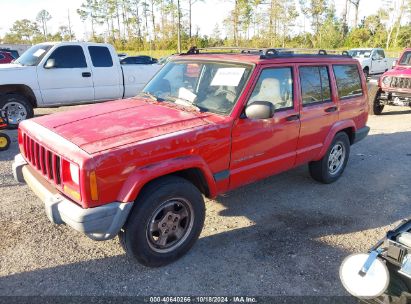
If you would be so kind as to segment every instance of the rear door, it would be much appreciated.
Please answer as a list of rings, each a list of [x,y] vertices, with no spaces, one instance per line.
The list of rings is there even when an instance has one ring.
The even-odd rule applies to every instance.
[[[67,104],[91,101],[94,100],[94,92],[93,81],[90,68],[87,63],[83,48],[81,45],[63,45],[56,48],[50,55],[45,63],[37,66],[38,81],[44,103],[48,105]]]
[[[300,125],[299,116],[299,105],[296,96],[293,66],[267,66],[261,70],[251,93],[248,97],[247,105],[257,101],[268,101],[273,103],[276,109],[273,119],[249,119],[243,115],[234,122],[232,134],[232,149],[230,167],[230,188],[234,188],[239,186],[286,170],[294,166]]]
[[[300,65],[298,68],[300,87],[300,101],[302,106],[300,113],[301,127],[297,150],[296,165],[302,164],[313,160],[318,154],[322,148],[326,138],[332,126],[338,119],[338,106],[335,98],[333,98],[330,73],[330,66],[326,64],[322,65]]]
[[[94,89],[94,100],[105,100],[121,98],[123,95],[123,85],[122,74],[119,62],[113,62],[113,57],[108,47],[106,46],[96,46],[92,45],[87,47],[90,55],[92,67],[91,68],[93,77]]]
[[[367,99],[364,93],[366,82],[361,80],[360,72],[358,68],[357,64],[339,64],[333,65],[333,69],[337,87],[340,111],[339,112],[339,120],[353,119],[356,125],[363,125],[367,118],[367,114],[366,110],[367,104]]]

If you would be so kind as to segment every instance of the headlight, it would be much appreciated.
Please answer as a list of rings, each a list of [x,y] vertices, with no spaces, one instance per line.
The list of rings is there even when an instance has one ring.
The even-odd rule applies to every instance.
[[[391,81],[391,77],[387,76],[389,77],[384,77],[382,81],[384,85],[388,86],[389,85]]]
[[[79,170],[78,166],[74,165],[75,164],[70,163],[69,167],[70,171],[71,179],[76,185],[79,185]]]

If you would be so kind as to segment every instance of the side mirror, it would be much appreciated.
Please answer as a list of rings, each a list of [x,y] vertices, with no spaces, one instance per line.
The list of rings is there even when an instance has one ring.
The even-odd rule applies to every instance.
[[[44,67],[46,69],[51,69],[56,67],[55,60],[56,59],[48,59],[45,64]]]
[[[245,109],[245,114],[247,118],[254,119],[265,119],[272,118],[274,115],[275,109],[274,105],[270,102],[266,101],[255,101],[247,106]]]
[[[394,60],[392,64],[392,68],[396,67],[397,63],[397,60]]]

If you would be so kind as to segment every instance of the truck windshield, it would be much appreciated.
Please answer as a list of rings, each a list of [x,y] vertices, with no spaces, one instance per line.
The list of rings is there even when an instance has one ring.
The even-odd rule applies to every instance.
[[[41,60],[51,48],[52,46],[53,45],[48,45],[40,44],[31,47],[18,58],[15,62],[24,66],[34,66],[38,65]]]
[[[411,66],[411,51],[406,51],[402,56],[399,62],[399,65],[406,66]]]
[[[362,58],[369,58],[371,54],[371,50],[352,50],[348,51],[349,55],[353,57]]]
[[[142,92],[152,98],[167,102],[172,102],[177,104],[195,107],[202,111],[207,111],[219,114],[229,114],[234,106],[243,89],[252,69],[251,65],[238,64],[222,62],[188,61],[173,62],[173,61],[166,64],[162,70],[147,84]]]

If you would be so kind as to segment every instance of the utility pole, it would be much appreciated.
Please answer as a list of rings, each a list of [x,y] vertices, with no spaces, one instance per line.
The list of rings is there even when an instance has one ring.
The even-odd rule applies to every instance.
[[[177,31],[178,39],[178,53],[181,53],[181,21],[180,4],[180,0],[177,0],[178,17],[178,27]]]
[[[72,34],[71,25],[70,15],[70,11],[68,8],[68,27],[70,40],[71,42],[73,38]]]

